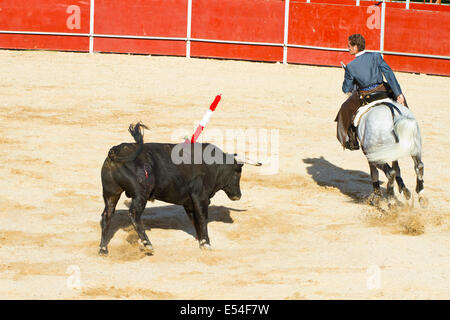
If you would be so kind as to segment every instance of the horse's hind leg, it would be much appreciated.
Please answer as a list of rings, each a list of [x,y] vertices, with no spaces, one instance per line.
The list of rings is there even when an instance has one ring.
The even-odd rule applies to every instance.
[[[398,161],[394,161],[392,164],[393,169],[395,170],[396,176],[395,178],[399,189],[399,193],[403,195],[408,202],[412,199],[412,195],[408,188],[405,185],[401,176],[401,173]],[[411,206],[412,204],[412,200],[410,204]]]
[[[424,208],[428,205],[428,201],[424,194],[424,183],[423,179],[424,171],[424,165],[422,161],[421,162],[421,157],[422,156],[418,155],[412,157],[414,161],[415,169],[417,177],[416,190],[416,191],[419,196],[419,204],[420,204],[422,208]]]
[[[375,164],[369,162],[370,172],[372,182],[374,191],[373,192],[369,197],[369,200],[368,198],[370,204],[376,206],[378,205],[382,195],[379,182],[379,176],[377,168]]]
[[[383,171],[388,179],[388,182],[386,187],[388,200],[392,200],[395,198],[394,189],[394,184],[396,176],[396,172],[395,169],[391,168],[387,163],[383,164],[377,164],[376,166]]]

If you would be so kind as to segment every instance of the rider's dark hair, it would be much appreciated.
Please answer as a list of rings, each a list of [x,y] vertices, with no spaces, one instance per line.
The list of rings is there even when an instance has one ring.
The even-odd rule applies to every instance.
[[[365,50],[365,41],[364,37],[360,34],[353,34],[349,36],[348,40],[351,46],[357,45],[358,51],[362,51]]]

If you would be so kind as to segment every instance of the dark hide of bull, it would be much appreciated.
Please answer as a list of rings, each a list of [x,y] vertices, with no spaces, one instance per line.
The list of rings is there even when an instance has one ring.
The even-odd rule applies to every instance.
[[[211,248],[207,228],[209,200],[219,191],[223,190],[231,200],[239,200],[241,196],[240,185],[240,177],[243,164],[239,163],[233,158],[231,162],[229,160],[231,155],[225,153],[217,147],[207,143],[199,144],[190,144],[188,148],[192,151],[195,145],[201,150],[209,150],[216,159],[223,159],[222,163],[207,164],[203,162],[199,164],[194,164],[194,152],[192,152],[191,164],[175,164],[171,157],[173,148],[180,145],[160,143],[143,143],[143,124],[137,122],[136,126],[130,124],[129,131],[137,143],[123,143],[110,149],[102,167],[101,174],[105,206],[102,216],[101,224],[102,232],[99,255],[108,255],[108,235],[111,218],[114,213],[116,205],[122,193],[125,192],[126,196],[132,199],[129,211],[129,215],[132,224],[138,234],[142,247],[148,254],[152,254],[153,250],[151,243],[145,232],[141,217],[146,205],[147,201],[155,199],[174,204],[183,206],[195,228],[200,248]]]

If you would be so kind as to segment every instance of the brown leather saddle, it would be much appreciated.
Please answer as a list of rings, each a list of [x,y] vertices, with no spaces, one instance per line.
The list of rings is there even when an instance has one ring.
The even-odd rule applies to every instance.
[[[363,106],[375,101],[387,98],[391,95],[388,94],[390,93],[386,91],[374,91],[376,92],[372,92],[365,95],[360,95],[360,106]]]
[[[395,100],[393,92],[390,86],[387,82],[383,81],[384,88],[387,90],[383,91],[376,91],[369,93],[365,94],[362,92],[360,92],[360,106],[363,106],[375,101],[387,98],[390,98]]]

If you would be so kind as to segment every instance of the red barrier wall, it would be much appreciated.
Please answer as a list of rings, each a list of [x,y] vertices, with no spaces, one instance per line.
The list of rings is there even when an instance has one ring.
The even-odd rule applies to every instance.
[[[90,5],[89,1],[73,0],[6,0],[0,2],[0,30],[17,31],[52,32],[77,33],[89,33],[90,23],[89,24],[90,10]],[[7,48],[32,49],[48,49],[78,51],[89,51],[89,39],[80,37],[51,36],[33,35],[10,35],[2,34],[0,37],[0,48]]]
[[[289,18],[289,34],[288,43],[291,44],[315,46],[319,47],[346,48],[348,36],[353,33],[361,33],[363,29],[367,49],[372,50],[378,50],[380,41],[380,33],[378,29],[368,29],[366,25],[368,15],[366,6],[349,6],[308,3],[292,3],[290,7]],[[348,62],[352,58],[347,52],[343,52],[316,50],[293,48],[289,48],[288,53],[288,62],[339,66],[340,61]]]
[[[190,55],[196,57],[209,57],[267,61],[283,61],[284,24],[285,0],[193,0],[192,5]],[[187,51],[188,25],[188,0],[95,0],[94,32],[93,51],[174,55],[185,56]],[[89,51],[90,15],[90,0],[1,0],[0,5],[0,31],[28,31],[84,34],[84,36],[48,35],[0,34],[0,48],[39,49]],[[289,9],[288,44],[345,49],[348,35],[354,33],[361,33],[366,37],[367,50],[380,50],[380,25],[374,26],[375,11],[381,12],[380,6],[375,7],[375,1],[360,1],[360,6],[356,6],[356,0],[311,0],[311,4],[303,0],[291,1]],[[450,30],[446,23],[450,18],[450,6],[415,3],[410,3],[410,10],[405,10],[405,3],[387,3],[384,42],[384,51],[450,56]],[[385,54],[385,58],[394,70],[450,75],[450,60],[442,59],[413,57]],[[338,51],[288,47],[286,60],[291,63],[299,63],[338,66],[340,61],[348,62],[353,58],[346,51]],[[199,39],[279,44],[277,46],[206,42]],[[155,39],[128,39],[109,37],[107,35],[182,38],[177,40]]]
[[[450,51],[449,30],[448,21],[450,21],[450,12],[426,11],[421,11],[392,8],[386,8],[385,38],[384,47],[385,51],[402,52],[446,56],[450,55]],[[424,73],[436,73],[450,75],[450,60],[408,57],[389,55],[385,55],[386,60],[394,70],[419,72]]]
[[[284,36],[284,1],[278,0],[269,1],[263,0],[224,0],[220,1],[200,0],[194,0],[192,11],[192,38],[271,43],[282,43]],[[249,47],[245,45],[223,44],[192,42],[191,47],[191,56],[214,57],[269,61],[282,61],[283,53],[282,47],[253,46]]]
[[[94,28],[95,34],[118,35],[148,36],[153,37],[178,37],[185,38],[187,34],[187,0],[140,0],[126,1],[96,0],[95,5]],[[144,40],[126,39],[96,38],[94,44],[94,51],[102,52],[143,53],[175,55],[186,55],[186,42],[163,40]]]

